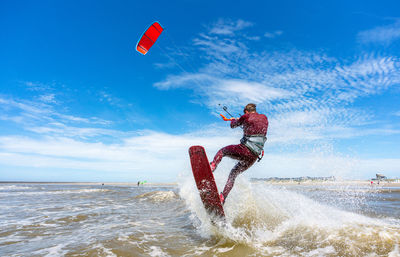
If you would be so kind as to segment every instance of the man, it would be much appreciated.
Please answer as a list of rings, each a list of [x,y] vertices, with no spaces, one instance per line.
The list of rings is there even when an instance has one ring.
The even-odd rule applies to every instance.
[[[244,109],[244,115],[237,119],[235,118],[228,119],[221,114],[222,118],[226,121],[231,121],[230,128],[235,128],[242,125],[244,134],[240,144],[227,146],[219,150],[210,164],[211,170],[214,172],[223,157],[227,156],[239,161],[231,171],[223,191],[220,195],[222,205],[233,187],[236,177],[241,173],[251,167],[263,152],[263,148],[266,140],[266,136],[268,128],[268,118],[263,114],[258,114],[256,111],[256,105],[249,102]]]

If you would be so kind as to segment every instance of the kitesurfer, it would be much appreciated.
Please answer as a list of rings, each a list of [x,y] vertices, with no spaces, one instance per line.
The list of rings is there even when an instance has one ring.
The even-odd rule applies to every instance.
[[[263,153],[263,148],[266,140],[267,140],[266,136],[268,128],[268,119],[266,115],[257,113],[255,104],[249,102],[244,109],[244,114],[239,118],[227,118],[221,114],[221,117],[226,121],[231,121],[230,128],[235,128],[239,126],[242,126],[244,134],[238,145],[229,145],[219,150],[210,164],[211,170],[214,172],[223,157],[227,156],[236,160],[238,160],[238,162],[233,168],[230,173],[226,184],[223,191],[220,195],[221,202],[224,203],[229,193],[233,187],[236,177],[254,164],[257,159],[261,160]]]

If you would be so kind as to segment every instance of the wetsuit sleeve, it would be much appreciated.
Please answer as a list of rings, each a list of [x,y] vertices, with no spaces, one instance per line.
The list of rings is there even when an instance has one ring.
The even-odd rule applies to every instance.
[[[243,124],[246,118],[245,116],[247,115],[243,115],[238,119],[234,119],[232,120],[230,126],[232,127],[230,128],[235,128]]]

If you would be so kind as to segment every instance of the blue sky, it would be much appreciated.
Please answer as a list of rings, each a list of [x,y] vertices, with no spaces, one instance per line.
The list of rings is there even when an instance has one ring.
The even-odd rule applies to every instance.
[[[227,105],[234,114],[240,113],[246,103],[253,102],[269,117],[270,125],[264,159],[245,173],[249,177],[334,176],[351,179],[369,179],[379,171],[390,177],[400,177],[400,18],[398,1],[200,1],[148,1],[145,6],[140,1],[1,1],[0,9],[0,181],[100,181],[133,182],[140,180],[156,182],[171,182],[190,173],[187,150],[190,145],[205,145],[210,159],[222,146],[239,143],[241,129],[232,130],[219,117],[219,104]],[[165,29],[156,44],[145,57],[134,50],[138,38],[153,21],[158,21]],[[227,174],[234,162],[224,159],[221,170]]]

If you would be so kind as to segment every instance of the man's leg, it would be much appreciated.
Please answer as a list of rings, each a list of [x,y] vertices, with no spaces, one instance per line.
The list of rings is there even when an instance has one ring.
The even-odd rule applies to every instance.
[[[242,147],[239,145],[229,145],[219,150],[216,154],[212,162],[212,165],[214,169],[212,170],[213,172],[221,161],[223,157],[227,156],[234,159],[240,159],[242,150]]]
[[[222,194],[225,200],[226,200],[227,197],[234,185],[235,180],[237,176],[246,170],[253,165],[256,159],[256,158],[252,160],[239,161],[234,167],[231,171],[228,177],[228,179],[223,191]]]

